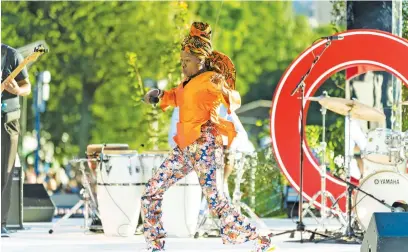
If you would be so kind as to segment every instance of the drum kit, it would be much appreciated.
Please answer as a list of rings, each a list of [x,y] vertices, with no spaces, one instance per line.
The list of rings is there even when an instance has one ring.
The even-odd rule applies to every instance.
[[[385,121],[385,116],[381,111],[353,100],[325,96],[310,97],[306,100],[319,102],[322,106],[323,124],[323,133],[325,129],[325,115],[327,109],[344,116],[346,120],[345,154],[346,180],[340,179],[347,184],[347,190],[336,199],[325,189],[326,169],[324,159],[321,168],[321,190],[313,196],[309,206],[320,196],[322,203],[320,225],[324,227],[326,220],[330,215],[338,218],[348,236],[355,233],[353,229],[357,228],[364,233],[374,212],[407,211],[408,191],[407,161],[408,157],[408,132],[401,132],[380,128],[367,132],[368,145],[361,153],[365,164],[364,176],[360,181],[358,186],[351,184],[350,165],[350,118],[368,121]],[[86,158],[72,160],[71,163],[78,163],[83,179],[82,199],[61,219],[48,232],[53,233],[54,229],[81,207],[84,206],[85,228],[91,231],[100,231],[109,236],[120,236],[124,237],[142,233],[141,196],[146,184],[167,157],[167,152],[154,151],[139,153],[129,149],[128,144],[92,144],[87,147]],[[162,208],[163,212],[162,219],[163,225],[169,236],[186,237],[197,237],[204,231],[204,237],[211,231],[220,230],[216,220],[209,226],[204,225],[211,217],[202,195],[197,175],[193,171],[167,190],[163,198]],[[235,187],[231,201],[237,209],[243,210],[263,228],[267,228],[264,222],[246,205],[241,200],[240,184],[248,162],[257,158],[251,153],[225,153],[233,156],[236,174]],[[338,202],[344,196],[347,200],[347,214],[341,212]],[[219,192],[223,191],[223,171],[219,170],[217,178]],[[325,134],[321,144],[322,150],[326,149]],[[311,211],[304,209],[303,215]],[[331,200],[330,208],[326,200]],[[402,105],[408,105],[408,102],[403,102]],[[85,163],[89,169],[87,173]]]
[[[303,216],[311,212],[310,207],[317,198],[321,195],[321,216],[320,221],[312,214],[323,229],[328,216],[335,216],[343,226],[343,234],[328,239],[335,239],[343,237],[362,239],[354,234],[358,232],[363,233],[367,231],[368,225],[374,212],[389,212],[408,211],[408,177],[407,173],[408,147],[408,132],[400,132],[389,129],[379,128],[369,131],[366,137],[367,143],[365,149],[360,151],[364,166],[364,171],[358,185],[351,183],[350,166],[351,161],[350,140],[350,119],[381,122],[385,122],[385,114],[378,110],[354,100],[324,96],[307,98],[307,100],[319,102],[322,106],[323,124],[323,133],[325,126],[325,113],[326,109],[345,116],[346,120],[345,155],[345,163],[346,179],[335,177],[347,184],[347,190],[336,199],[325,189],[326,169],[324,164],[321,168],[322,188],[312,199],[307,208],[303,210]],[[347,213],[345,214],[339,209],[338,200],[345,196],[347,200]],[[326,145],[324,133],[321,147],[325,150]],[[327,206],[326,197],[331,200],[331,207]],[[408,101],[400,103],[408,106]]]
[[[68,213],[55,223],[49,231],[50,235],[65,220],[82,207],[85,221],[84,228],[92,232],[102,232],[108,236],[126,237],[143,233],[143,216],[141,212],[141,197],[146,184],[155,173],[167,156],[169,152],[157,151],[152,151],[140,153],[129,149],[128,144],[92,144],[87,147],[86,158],[70,160],[74,164],[79,164],[79,169],[82,174],[82,198]],[[168,236],[183,237],[197,237],[198,232],[208,232],[214,230],[214,226],[206,227],[202,225],[209,215],[207,205],[203,205],[204,199],[196,172],[192,171],[167,190],[163,197],[162,208],[162,222]],[[240,159],[236,159],[240,168],[240,182],[243,173],[245,157],[243,155]],[[217,172],[218,187],[222,193],[223,169]],[[237,205],[240,201],[240,192],[234,191],[234,201]]]

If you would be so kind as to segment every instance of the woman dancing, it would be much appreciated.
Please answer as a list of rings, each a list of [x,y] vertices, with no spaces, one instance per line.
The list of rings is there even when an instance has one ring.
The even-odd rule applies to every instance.
[[[216,180],[217,169],[223,169],[223,143],[221,135],[228,136],[228,145],[231,145],[236,133],[233,123],[219,117],[218,108],[222,102],[230,113],[240,107],[240,97],[235,88],[235,68],[231,61],[226,55],[212,50],[211,37],[211,28],[208,24],[200,22],[194,22],[191,27],[189,35],[182,41],[181,60],[183,72],[186,78],[180,85],[173,89],[166,91],[155,89],[149,91],[144,97],[145,103],[153,103],[160,99],[160,107],[164,110],[170,106],[179,107],[180,120],[177,126],[177,135],[173,138],[177,145],[171,152],[155,174],[148,182],[142,197],[142,211],[144,215],[144,235],[150,251],[164,251],[164,239],[166,235],[161,220],[161,206],[164,193],[167,189],[194,169],[198,176],[203,193],[213,214],[219,217],[221,222],[220,234],[224,244],[237,244],[249,241],[255,241],[255,252],[271,251],[275,248],[271,246],[270,235],[262,236],[249,220],[232,206],[223,194],[218,192]]]

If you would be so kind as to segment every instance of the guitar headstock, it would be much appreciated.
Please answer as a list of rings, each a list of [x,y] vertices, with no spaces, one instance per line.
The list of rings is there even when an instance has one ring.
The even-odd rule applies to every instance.
[[[47,53],[49,50],[45,48],[41,43],[40,45],[39,45],[34,48],[34,52]]]
[[[29,56],[25,59],[29,62],[37,60],[38,57],[43,54],[48,52],[50,50],[46,49],[42,44],[34,48],[34,52],[29,55]]]

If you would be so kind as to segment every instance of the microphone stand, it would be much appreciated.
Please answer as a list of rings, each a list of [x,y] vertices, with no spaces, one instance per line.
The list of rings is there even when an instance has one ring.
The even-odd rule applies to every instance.
[[[386,203],[385,200],[381,200],[377,198],[371,194],[367,192],[366,192],[359,187],[345,180],[344,180],[336,175],[333,174],[334,177],[340,180],[348,185],[351,189],[352,190],[350,191],[355,190],[359,191],[368,196],[377,201],[383,205],[388,208],[393,212],[395,212],[396,208]]]
[[[327,235],[321,234],[315,231],[307,230],[303,221],[303,168],[304,152],[303,148],[304,136],[304,126],[303,122],[304,114],[304,106],[305,80],[308,76],[322,55],[331,44],[331,40],[328,38],[324,48],[320,54],[316,56],[311,66],[308,70],[302,77],[300,81],[293,91],[292,90],[291,96],[298,92],[300,93],[301,109],[299,121],[300,121],[300,183],[300,187],[299,194],[300,192],[299,207],[299,220],[297,223],[296,229],[290,230],[285,231],[277,234],[273,234],[273,236],[277,236],[289,233],[291,233],[291,237],[294,237],[294,232],[300,232],[300,244],[304,241],[302,236],[303,232],[307,232],[312,234],[309,241],[314,240],[315,235],[319,235],[323,237],[328,237]]]
[[[315,241],[315,243],[324,242],[326,242],[336,240],[335,243],[340,242],[343,244],[345,243],[352,244],[361,244],[362,238],[362,237],[357,236],[351,227],[351,197],[353,190],[355,190],[359,191],[375,200],[391,210],[391,212],[395,212],[397,208],[388,204],[383,200],[381,200],[377,198],[371,194],[366,192],[357,186],[335,175],[332,175],[343,182],[347,184],[348,198],[348,204],[350,205],[348,208],[348,225],[345,233],[334,236],[333,237]]]

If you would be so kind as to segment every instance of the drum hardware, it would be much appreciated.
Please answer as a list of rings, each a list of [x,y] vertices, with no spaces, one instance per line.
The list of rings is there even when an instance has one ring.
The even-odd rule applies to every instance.
[[[323,54],[331,44],[331,40],[327,40],[325,44],[324,49],[319,54],[315,56],[313,61],[310,67],[307,71],[303,76],[295,88],[290,95],[293,96],[297,93],[299,93],[300,107],[299,119],[300,129],[299,136],[300,134],[299,141],[300,152],[299,161],[300,178],[299,185],[299,221],[296,222],[296,228],[294,229],[285,231],[274,235],[275,236],[281,235],[289,233],[293,236],[296,232],[300,232],[300,243],[304,243],[303,237],[303,233],[306,232],[311,234],[310,240],[313,240],[315,235],[319,235],[323,237],[327,237],[326,235],[315,232],[317,231],[308,230],[303,222],[303,216],[302,212],[303,206],[303,181],[304,147],[304,117],[305,95],[305,88],[306,84],[305,81],[309,75],[315,65]]]
[[[408,194],[406,190],[408,183],[408,178],[399,172],[388,170],[382,170],[374,173],[361,180],[358,188],[364,191],[369,192],[377,198],[373,200],[372,197],[366,197],[365,192],[361,193],[358,189],[355,195],[355,213],[357,221],[362,230],[367,230],[369,223],[374,212],[397,212],[406,211],[408,206],[405,202],[408,202]],[[378,198],[383,199],[379,203]]]
[[[89,219],[90,215],[92,219],[92,217],[100,218],[99,214],[97,210],[97,206],[96,201],[93,195],[87,176],[85,172],[85,167],[83,163],[89,161],[89,159],[75,159],[70,161],[73,163],[79,163],[79,168],[82,174],[83,187],[80,192],[83,199],[79,200],[61,219],[54,223],[52,227],[49,231],[49,234],[52,234],[57,227],[65,220],[67,219],[79,209],[84,205],[84,213],[83,211],[84,219],[84,228],[89,230],[95,227],[90,227]]]
[[[408,209],[408,205],[404,203],[398,202],[393,202],[392,206],[388,204],[384,201],[386,200],[382,200],[367,192],[360,187],[353,184],[344,180],[341,178],[335,175],[333,176],[335,177],[348,185],[349,188],[351,188],[351,191],[355,190],[364,194],[364,195],[369,197],[373,199],[381,204],[387,208],[390,209],[391,212],[406,212]],[[354,205],[356,205],[360,202],[356,202],[356,204]],[[367,227],[368,226],[364,227],[367,228]],[[377,182],[380,183],[382,182]]]
[[[330,192],[326,190],[326,176],[327,172],[326,167],[326,150],[327,144],[325,140],[326,124],[326,116],[327,110],[323,105],[320,110],[322,115],[322,138],[320,144],[321,163],[320,167],[321,183],[321,190],[314,194],[311,201],[310,201],[308,206],[302,212],[303,216],[310,214],[316,221],[319,225],[321,229],[325,230],[325,224],[327,221],[330,212],[334,217],[335,215],[333,212],[333,208],[327,208],[327,200],[330,200],[332,207],[336,201],[334,197]],[[311,209],[319,196],[321,197],[320,220],[317,219],[317,218],[311,210]],[[328,97],[327,91],[323,91],[323,97]],[[341,212],[337,205],[336,211],[340,213]],[[341,222],[341,220],[338,221]]]
[[[322,241],[335,240],[344,238],[352,242],[354,238],[356,243],[361,243],[361,238],[357,236],[352,226],[352,193],[353,189],[350,185],[351,178],[350,169],[351,158],[350,153],[350,140],[351,135],[350,130],[350,120],[351,118],[369,121],[383,121],[385,117],[384,113],[377,109],[361,103],[356,100],[350,100],[342,98],[332,97],[325,97],[321,96],[319,97],[309,97],[308,100],[317,101],[324,107],[338,114],[345,116],[345,160],[347,188],[346,200],[347,204],[347,226],[345,229],[343,234],[325,239],[319,240]]]
[[[69,163],[79,163],[79,168],[82,174],[83,187],[80,192],[83,198],[84,199],[79,201],[76,205],[70,209],[68,213],[62,217],[59,221],[55,223],[49,231],[50,234],[54,232],[54,230],[63,220],[67,219],[79,209],[84,205],[84,227],[90,231],[95,232],[103,232],[101,220],[98,209],[98,205],[93,193],[91,187],[87,174],[85,172],[85,168],[84,163],[87,163],[91,171],[89,175],[93,177],[91,178],[97,180],[94,173],[97,168],[103,162],[109,162],[109,157],[99,154],[105,150],[128,150],[129,146],[126,144],[91,144],[87,146],[86,156],[87,158],[72,159]],[[90,216],[93,222],[89,223],[89,218]]]
[[[401,133],[390,129],[378,128],[368,132],[368,144],[366,148],[363,152],[363,158],[371,162],[388,165],[398,165],[405,160],[401,152],[403,148],[403,137]]]
[[[387,204],[384,200],[379,199],[373,195],[361,189],[360,187],[353,184],[339,177],[340,176],[332,175],[341,181],[347,184],[348,189],[349,199],[351,199],[351,195],[353,190],[355,190],[362,193],[367,196],[373,199],[386,207],[392,211],[390,212],[404,211],[402,210],[408,209],[408,208],[405,203],[405,205],[401,203],[402,204],[395,204],[391,205]],[[331,238],[318,241],[316,243],[318,242],[334,240],[344,238],[344,234],[340,234],[340,235],[332,237]],[[359,239],[359,243],[361,243],[362,237],[358,237]],[[351,215],[351,209],[348,210],[348,214]],[[358,203],[357,201],[356,206]]]

